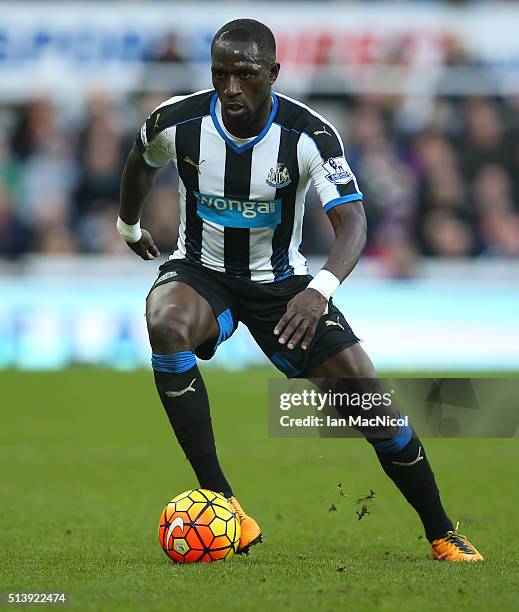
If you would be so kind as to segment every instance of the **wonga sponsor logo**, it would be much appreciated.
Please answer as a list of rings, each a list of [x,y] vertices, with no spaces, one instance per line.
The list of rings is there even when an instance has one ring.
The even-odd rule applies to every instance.
[[[204,194],[197,192],[192,192],[197,200],[197,215],[203,219],[228,227],[245,228],[255,228],[268,227],[273,229],[281,222],[281,199],[262,201],[257,201]]]

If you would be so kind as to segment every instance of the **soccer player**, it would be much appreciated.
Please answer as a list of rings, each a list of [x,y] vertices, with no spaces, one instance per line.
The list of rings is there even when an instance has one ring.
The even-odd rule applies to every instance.
[[[178,441],[195,471],[200,486],[225,494],[241,521],[240,553],[263,539],[258,523],[243,511],[222,471],[216,452],[207,393],[195,358],[210,359],[218,345],[230,337],[241,320],[272,363],[288,377],[377,379],[372,363],[330,296],[355,266],[366,241],[366,220],[358,183],[347,163],[339,134],[329,122],[305,105],[271,90],[279,74],[274,36],[268,27],[252,19],[238,19],[223,26],[215,35],[211,47],[212,89],[169,99],[156,108],[143,125],[126,162],[122,180],[118,230],[133,251],[147,261],[160,255],[149,232],[140,228],[141,211],[158,169],[172,160],[179,171],[180,227],[177,248],[161,268],[147,299],[147,322],[152,352],[152,363],[157,389]],[[446,514],[423,445],[410,426],[393,431],[363,431],[385,471],[419,515],[432,548],[433,557],[458,561],[482,560],[477,550],[456,530]],[[305,195],[312,180],[336,234],[327,261],[313,279],[308,273],[305,259],[300,251]]]

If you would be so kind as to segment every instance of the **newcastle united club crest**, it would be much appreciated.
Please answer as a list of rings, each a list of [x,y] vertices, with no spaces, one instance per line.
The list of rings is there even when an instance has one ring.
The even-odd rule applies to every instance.
[[[269,186],[276,188],[282,188],[290,184],[291,180],[288,169],[284,162],[278,162],[275,168],[271,168],[267,177],[266,182]]]

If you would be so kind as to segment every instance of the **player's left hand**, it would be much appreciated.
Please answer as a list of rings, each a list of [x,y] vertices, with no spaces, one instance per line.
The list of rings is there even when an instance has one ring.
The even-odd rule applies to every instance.
[[[279,336],[279,344],[285,344],[290,349],[294,349],[302,339],[302,349],[307,349],[314,335],[318,323],[326,308],[328,302],[324,296],[316,290],[311,288],[307,288],[295,296],[287,305],[287,310],[274,329],[274,334]]]

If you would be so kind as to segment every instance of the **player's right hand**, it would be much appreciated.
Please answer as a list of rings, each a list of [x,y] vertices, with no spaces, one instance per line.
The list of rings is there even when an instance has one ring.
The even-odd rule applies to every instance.
[[[160,253],[153,240],[150,233],[146,230],[142,229],[142,234],[140,240],[136,242],[131,243],[127,242],[127,244],[132,251],[133,251],[143,259],[146,260],[152,260],[159,256]]]

